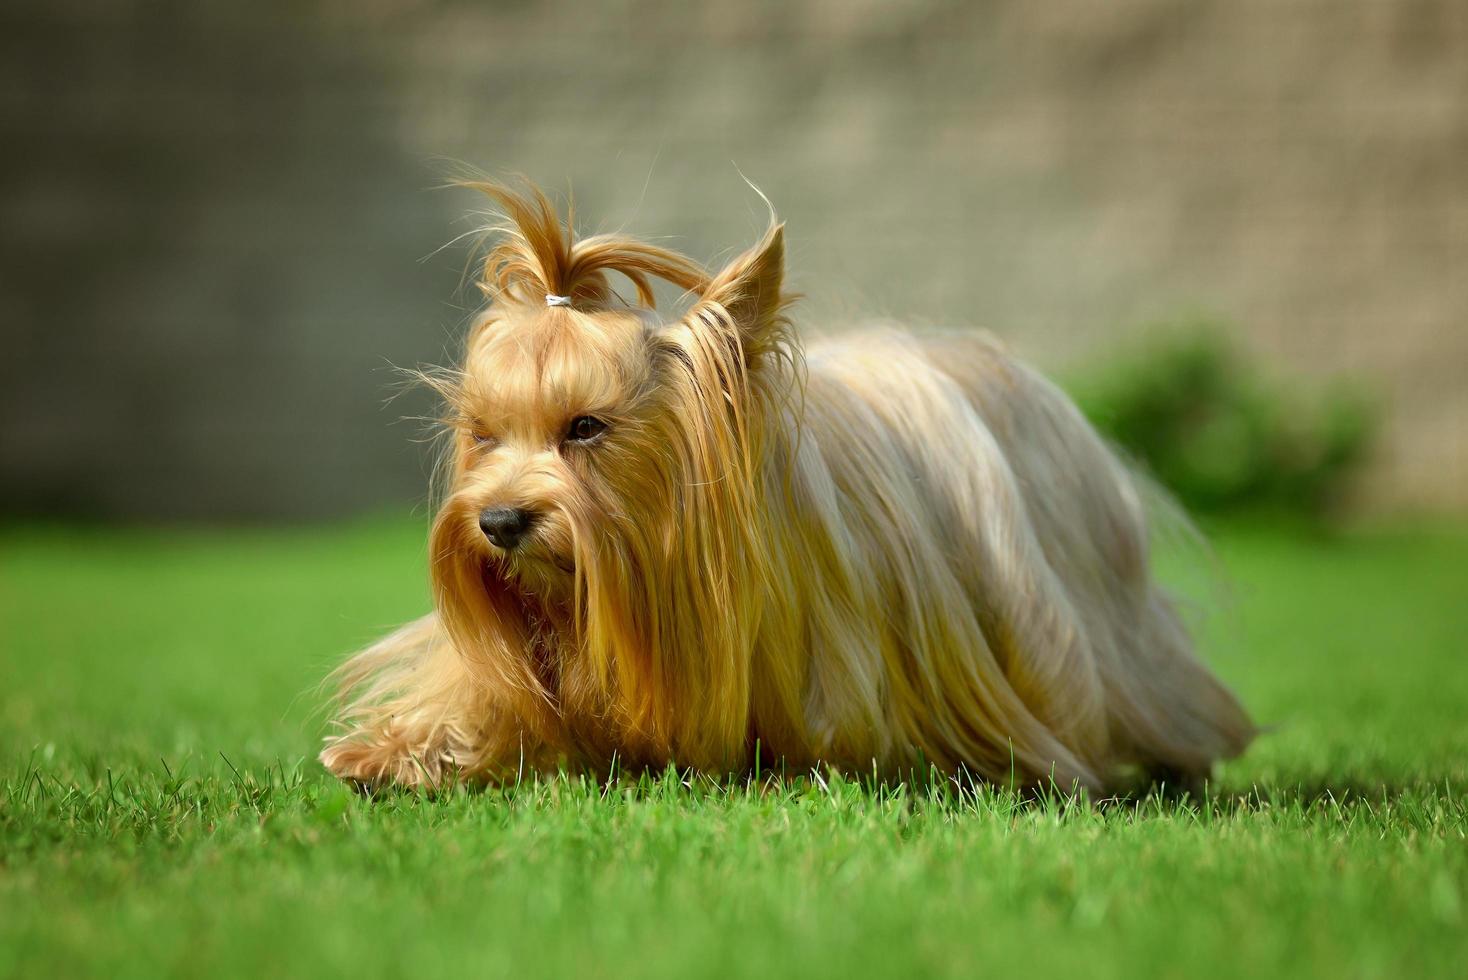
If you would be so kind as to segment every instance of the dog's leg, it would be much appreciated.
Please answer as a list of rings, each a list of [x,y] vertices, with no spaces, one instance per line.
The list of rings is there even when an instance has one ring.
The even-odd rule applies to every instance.
[[[489,744],[500,740],[495,727],[503,724],[503,714],[495,711],[489,696],[444,636],[434,615],[411,623],[349,660],[338,672],[342,708],[335,723],[340,732],[328,738],[319,760],[336,776],[367,789],[389,785],[417,788],[436,788],[462,774],[470,778],[482,778],[502,747]]]

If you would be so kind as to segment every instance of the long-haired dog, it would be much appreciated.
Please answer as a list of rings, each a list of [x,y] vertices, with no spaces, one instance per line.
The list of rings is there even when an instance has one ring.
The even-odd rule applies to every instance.
[[[358,654],[342,668],[342,714],[320,758],[332,773],[363,784],[435,785],[451,773],[479,781],[568,767],[678,766],[721,775],[777,763],[796,773],[820,765],[889,777],[934,766],[1000,781],[1107,789],[1148,771],[1198,777],[1245,747],[1256,730],[1233,696],[1198,660],[1173,604],[1152,580],[1140,486],[1061,392],[983,336],[881,331],[800,346],[787,320],[782,225],[715,274],[677,253],[614,234],[578,239],[541,192],[482,182],[508,219],[484,263],[482,286],[492,301],[469,332],[460,371],[438,377],[452,435],[451,478],[429,540],[435,611]],[[685,315],[662,320],[654,311],[654,279],[687,291]],[[612,272],[630,281],[638,301],[626,304],[612,289]]]

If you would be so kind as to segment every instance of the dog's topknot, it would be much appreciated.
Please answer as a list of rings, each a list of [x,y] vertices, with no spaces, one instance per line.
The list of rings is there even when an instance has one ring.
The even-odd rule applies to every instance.
[[[656,305],[652,279],[661,279],[689,292],[704,293],[712,277],[702,265],[681,254],[622,235],[602,234],[577,240],[574,230],[574,209],[570,207],[563,225],[554,205],[539,188],[527,183],[522,190],[491,179],[463,180],[461,185],[481,192],[495,201],[505,220],[489,230],[501,236],[484,257],[479,288],[502,301],[541,304],[544,296],[569,297],[571,307],[584,310],[608,307],[617,301],[606,274],[618,272],[633,284],[640,304],[651,309]]]

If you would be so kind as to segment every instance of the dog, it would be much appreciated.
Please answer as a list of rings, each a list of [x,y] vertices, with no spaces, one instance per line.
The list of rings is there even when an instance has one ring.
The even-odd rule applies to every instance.
[[[821,767],[890,779],[934,768],[994,782],[1108,792],[1150,773],[1198,780],[1248,745],[1256,729],[1232,693],[1200,662],[1174,604],[1150,575],[1147,491],[1063,393],[986,335],[876,330],[801,345],[788,317],[783,226],[774,220],[759,242],[715,273],[679,253],[616,234],[579,238],[540,189],[477,181],[506,219],[482,263],[487,307],[470,327],[460,370],[428,376],[447,404],[448,485],[428,539],[434,611],[352,657],[338,672],[340,715],[320,757],[327,770],[362,787],[436,787],[449,780],[492,782],[565,769],[676,768],[723,776],[776,767],[789,774]],[[685,313],[664,318],[656,312],[656,282],[683,290]],[[634,302],[614,292],[612,273],[631,283]]]

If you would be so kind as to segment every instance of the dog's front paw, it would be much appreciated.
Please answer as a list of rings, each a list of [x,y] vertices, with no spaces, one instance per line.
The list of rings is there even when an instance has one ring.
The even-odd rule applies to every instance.
[[[318,758],[329,772],[363,792],[371,792],[393,786],[411,789],[434,789],[444,784],[456,770],[449,751],[432,745],[419,745],[416,753],[405,740],[381,735],[372,737],[358,733],[330,739]]]

